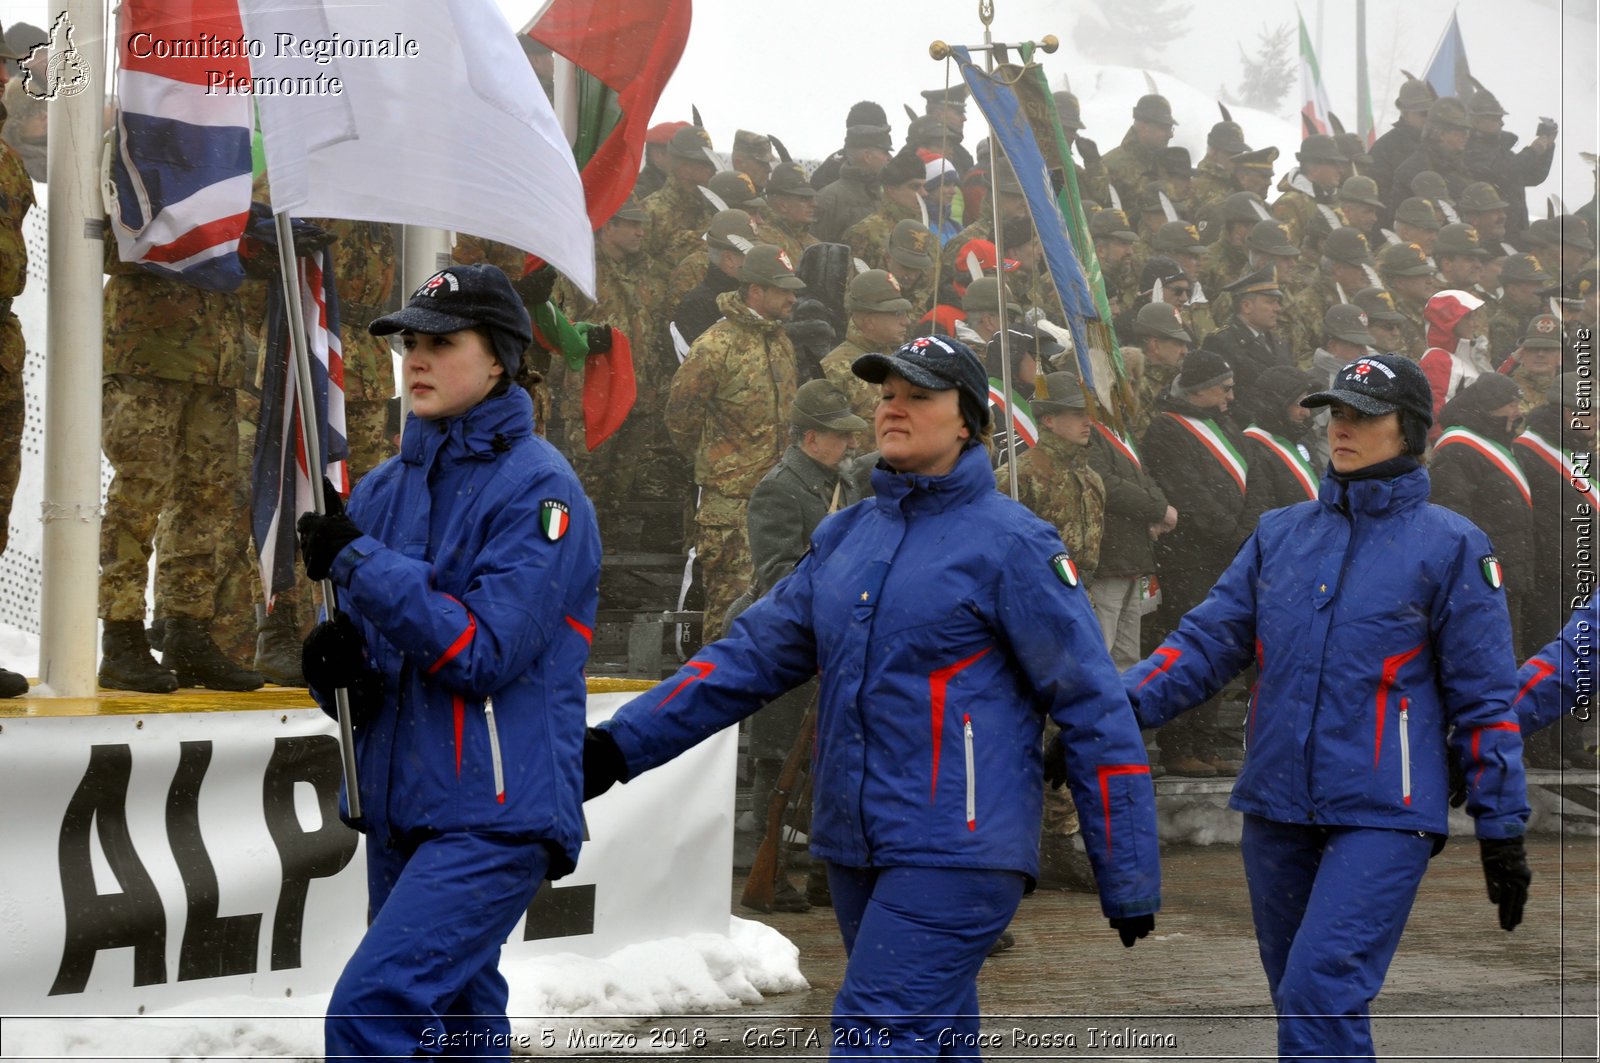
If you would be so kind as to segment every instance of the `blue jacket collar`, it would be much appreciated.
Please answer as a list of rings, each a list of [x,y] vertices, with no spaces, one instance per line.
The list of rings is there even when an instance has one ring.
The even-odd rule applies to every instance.
[[[402,444],[402,460],[409,465],[431,466],[442,457],[446,462],[470,459],[491,460],[516,440],[531,435],[533,428],[533,407],[528,393],[514,384],[505,394],[487,399],[459,416],[426,421],[409,414]]]
[[[932,476],[896,473],[881,460],[870,474],[880,510],[910,513],[936,513],[977,499],[996,490],[994,476],[987,449],[981,446],[971,446],[960,455],[952,471],[942,476]]]
[[[1319,499],[1323,505],[1349,513],[1373,516],[1396,513],[1425,503],[1429,497],[1430,483],[1425,467],[1419,466],[1393,478],[1375,478],[1344,481],[1329,473],[1323,476],[1319,491]]]

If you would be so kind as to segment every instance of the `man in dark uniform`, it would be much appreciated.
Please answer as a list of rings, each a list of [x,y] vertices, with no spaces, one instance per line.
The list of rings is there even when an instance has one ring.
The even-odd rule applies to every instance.
[[[1472,127],[1465,151],[1465,167],[1471,177],[1486,182],[1507,199],[1506,233],[1513,235],[1525,229],[1528,223],[1525,189],[1541,185],[1549,175],[1553,163],[1557,126],[1553,121],[1542,121],[1532,141],[1520,151],[1513,151],[1519,137],[1504,130],[1505,111],[1494,96],[1486,90],[1480,89],[1467,99],[1467,108]]]
[[[1230,294],[1233,317],[1228,325],[1202,340],[1202,348],[1220,355],[1230,366],[1240,394],[1247,401],[1253,401],[1253,385],[1259,374],[1272,365],[1294,365],[1295,358],[1285,339],[1277,330],[1285,293],[1278,287],[1276,269],[1269,265],[1236,280],[1224,289]]]
[[[1392,189],[1410,188],[1412,181],[1420,172],[1431,171],[1443,178],[1448,191],[1447,198],[1453,203],[1473,180],[1466,168],[1466,149],[1472,127],[1465,104],[1457,97],[1441,97],[1430,106],[1422,135],[1422,142],[1415,152],[1395,168]],[[1391,189],[1390,200],[1397,198]]]
[[[888,119],[882,106],[872,101],[859,101],[848,110],[845,124],[847,133],[851,127],[862,126],[888,127]],[[811,187],[818,191],[838,179],[844,160],[845,149],[841,148],[830,155],[813,171],[809,179]]]
[[[1196,166],[1190,189],[1189,204],[1190,216],[1199,220],[1205,218],[1206,209],[1220,203],[1237,189],[1234,179],[1234,158],[1251,151],[1243,137],[1243,130],[1236,122],[1222,121],[1214,125],[1207,135],[1207,153]]]
[[[878,177],[891,158],[892,144],[889,127],[856,126],[847,131],[844,161],[837,179],[819,192],[816,203],[817,216],[812,226],[813,235],[825,242],[841,242],[846,230],[875,211],[883,198]]]
[[[964,83],[956,82],[948,87],[922,91],[921,94],[925,101],[925,114],[939,121],[948,131],[948,137],[941,140],[941,154],[948,158],[963,176],[974,166],[973,157],[961,143],[966,119],[966,103],[969,90]]]
[[[1429,298],[1439,289],[1433,264],[1415,243],[1402,243],[1386,246],[1377,258],[1377,268],[1384,287],[1393,295],[1396,309],[1405,319],[1401,326],[1404,345],[1399,352],[1419,361],[1427,348],[1427,323],[1422,312]]]
[[[1375,141],[1369,152],[1373,161],[1370,173],[1378,182],[1382,198],[1389,204],[1404,196],[1394,195],[1393,179],[1395,170],[1420,148],[1423,128],[1429,108],[1438,95],[1425,80],[1407,77],[1394,102],[1399,114],[1393,126]]]

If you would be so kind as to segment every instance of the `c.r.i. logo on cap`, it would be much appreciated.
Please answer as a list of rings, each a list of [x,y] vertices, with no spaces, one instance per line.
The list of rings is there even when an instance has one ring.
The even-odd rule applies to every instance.
[[[1485,555],[1480,562],[1482,574],[1485,581],[1492,589],[1498,590],[1503,587],[1503,570],[1497,558],[1492,555]]]
[[[541,529],[546,539],[553,542],[563,537],[570,526],[570,510],[566,503],[553,499],[546,499],[541,504]]]
[[[1080,579],[1077,566],[1067,553],[1063,552],[1053,556],[1051,560],[1051,566],[1054,573],[1061,583],[1069,587],[1079,587]]]

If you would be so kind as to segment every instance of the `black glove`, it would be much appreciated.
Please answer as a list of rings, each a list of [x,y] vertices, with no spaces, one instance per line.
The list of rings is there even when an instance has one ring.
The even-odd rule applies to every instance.
[[[1101,154],[1095,141],[1079,135],[1075,140],[1080,156],[1087,167],[1100,161]]]
[[[331,231],[307,221],[295,219],[291,221],[293,251],[296,257],[309,257],[336,242],[338,237]],[[247,235],[261,242],[271,252],[266,256],[274,270],[277,264],[276,253],[278,245],[278,236],[275,218],[268,205],[257,202],[252,202],[247,225]]]
[[[613,341],[611,325],[592,325],[584,332],[589,355],[595,355],[609,352],[612,348]]]
[[[1145,914],[1136,916],[1113,918],[1109,919],[1109,925],[1118,932],[1121,941],[1125,948],[1132,948],[1136,941],[1145,937],[1154,929],[1154,914]]]
[[[558,273],[554,267],[547,264],[534,271],[519,278],[512,285],[527,306],[540,306],[549,301],[553,288],[558,277]]]
[[[835,345],[836,341],[834,330],[826,321],[810,319],[785,322],[784,329],[792,344],[797,348],[818,347],[830,349]]]
[[[595,728],[588,728],[585,735],[583,749],[583,800],[587,801],[606,792],[617,782],[623,780],[626,773],[626,764],[614,739],[607,731]]]
[[[346,613],[335,611],[334,619],[316,624],[302,645],[302,673],[310,687],[320,695],[323,702],[332,704],[336,688],[346,689],[354,723],[360,725],[370,720],[382,704],[383,687],[381,678],[367,666],[364,638]]]
[[[1546,136],[1554,138],[1558,135],[1558,124],[1553,120],[1545,118],[1541,120],[1536,128],[1536,136]]]
[[[1064,744],[1058,736],[1047,748],[1044,755],[1043,772],[1044,781],[1055,790],[1059,790],[1069,779]]]
[[[1448,801],[1451,808],[1460,808],[1466,803],[1468,786],[1466,770],[1456,757],[1450,757],[1448,767]]]
[[[311,579],[319,581],[327,578],[334,560],[340,551],[363,533],[346,514],[342,499],[328,480],[323,478],[325,514],[310,512],[302,514],[296,524],[302,556],[307,574]]]
[[[1481,860],[1483,865],[1489,901],[1498,905],[1500,927],[1509,932],[1521,922],[1532,874],[1527,863],[1523,839],[1517,837],[1505,839],[1480,839]]]

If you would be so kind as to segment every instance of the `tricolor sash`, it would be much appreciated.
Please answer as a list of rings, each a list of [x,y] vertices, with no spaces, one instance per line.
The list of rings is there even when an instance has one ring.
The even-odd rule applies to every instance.
[[[1247,462],[1229,440],[1214,420],[1195,418],[1169,411],[1165,413],[1189,430],[1213,456],[1233,480],[1242,494],[1246,488]]]
[[[1115,450],[1123,455],[1137,468],[1142,469],[1142,463],[1133,444],[1109,427],[1097,421],[1093,425]]]
[[[1286,466],[1296,481],[1306,493],[1309,500],[1316,500],[1318,496],[1318,480],[1310,464],[1300,453],[1298,447],[1256,425],[1252,425],[1243,430],[1245,436],[1258,442]]]
[[[1600,501],[1597,497],[1588,471],[1578,472],[1573,452],[1552,444],[1531,430],[1526,430],[1513,441],[1513,445],[1520,445],[1560,473],[1564,481],[1581,495],[1591,507],[1600,507]]]
[[[1467,446],[1480,454],[1514,483],[1527,504],[1532,507],[1531,494],[1526,476],[1508,448],[1460,426],[1454,426],[1442,434],[1434,445],[1434,453],[1450,445]]]
[[[1031,415],[1031,409],[1026,401],[1018,397],[1013,412],[1018,438],[1030,448],[1037,445],[1038,431],[1036,424]],[[1008,403],[1000,382],[990,378],[989,385],[989,401],[996,410],[995,422],[997,427],[1006,423],[1006,410]]]

